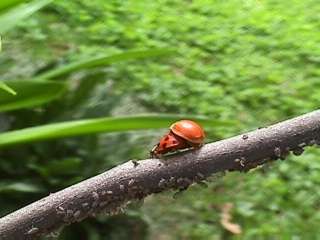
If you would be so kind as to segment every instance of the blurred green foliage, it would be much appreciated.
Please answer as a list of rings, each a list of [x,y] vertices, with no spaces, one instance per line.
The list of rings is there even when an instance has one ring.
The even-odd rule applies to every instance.
[[[320,3],[316,0],[292,1],[268,0],[225,1],[209,0],[186,1],[180,0],[146,1],[93,0],[89,1],[79,0],[69,1],[57,0],[43,10],[19,24],[18,28],[4,36],[3,47],[0,58],[0,80],[37,78],[65,66],[69,63],[83,61],[104,55],[110,56],[134,49],[162,48],[177,49],[178,54],[167,58],[124,62],[74,73],[66,78],[56,79],[60,83],[68,83],[68,93],[49,104],[28,110],[20,110],[0,115],[0,129],[4,131],[76,119],[144,113],[172,113],[204,115],[218,121],[234,120],[242,123],[231,127],[220,125],[213,129],[208,129],[209,141],[227,137],[319,108],[320,98],[320,14]],[[132,207],[124,214],[113,217],[103,216],[68,227],[61,233],[61,239],[270,239],[318,239],[318,232],[320,196],[318,190],[320,175],[319,149],[311,149],[301,157],[291,157],[288,161],[271,164],[245,174],[229,173],[223,178],[218,177],[205,189],[195,186],[175,199],[172,192],[148,197],[142,208]],[[132,158],[144,158],[162,133],[149,130],[145,132],[105,134],[45,142],[5,149],[0,151],[0,216],[5,214],[39,198]],[[231,212],[234,222],[241,226],[242,234],[234,235],[221,226],[221,210],[225,203],[232,203],[234,207]]]
[[[0,34],[3,34],[10,30],[14,26],[19,22],[32,14],[48,4],[53,0],[45,0],[21,1],[17,0],[11,1],[3,0],[1,4],[0,5]]]
[[[1,34],[5,33],[11,29],[18,23],[22,20],[43,7],[53,0],[35,0],[26,4],[20,4],[27,1],[21,0],[2,0],[0,4],[0,53],[2,50],[2,43]],[[9,86],[5,82],[1,81],[0,84],[0,89],[4,91],[13,95],[16,95],[16,92]]]

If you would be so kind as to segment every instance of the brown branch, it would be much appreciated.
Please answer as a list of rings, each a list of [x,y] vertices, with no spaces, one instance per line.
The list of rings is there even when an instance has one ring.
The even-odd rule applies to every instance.
[[[137,161],[129,161],[99,175],[84,181],[53,194],[6,216],[0,219],[0,240],[35,239],[52,232],[68,224],[79,221],[102,212],[115,214],[130,200],[143,198],[149,194],[161,192],[168,189],[184,189],[194,182],[203,181],[213,173],[230,170],[246,171],[268,161],[286,158],[290,151],[297,155],[302,154],[304,146],[320,144],[320,109],[308,114],[242,135],[205,145],[201,149],[173,156],[166,160],[152,159]]]

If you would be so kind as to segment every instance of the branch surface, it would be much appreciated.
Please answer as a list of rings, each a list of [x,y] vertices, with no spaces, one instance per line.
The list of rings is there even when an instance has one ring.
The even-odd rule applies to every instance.
[[[137,161],[129,161],[105,172],[55,193],[10,214],[0,219],[0,240],[36,239],[53,232],[62,227],[100,213],[115,214],[120,211],[129,200],[141,199],[152,193],[156,193],[171,189],[185,189],[194,182],[201,182],[214,173],[230,170],[247,171],[266,162],[286,158],[291,151],[297,156],[303,153],[304,146],[320,145],[320,109],[313,112],[264,128],[224,140],[207,144],[200,149],[173,156],[166,160],[156,159],[149,159]]]

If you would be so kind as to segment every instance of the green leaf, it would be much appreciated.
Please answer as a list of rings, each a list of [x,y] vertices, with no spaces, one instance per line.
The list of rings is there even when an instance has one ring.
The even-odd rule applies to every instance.
[[[1,89],[13,95],[16,95],[16,92],[6,84],[4,82],[0,81],[0,89]],[[0,40],[1,42],[1,38]],[[1,51],[1,47],[0,49]]]
[[[49,79],[56,78],[63,75],[70,74],[70,73],[86,69],[101,67],[118,62],[136,59],[140,59],[160,56],[172,54],[175,52],[171,49],[153,49],[149,50],[142,50],[128,51],[124,53],[117,54],[109,56],[102,56],[91,58],[68,64],[67,65],[44,73],[39,76],[39,78],[44,79]]]
[[[42,191],[42,189],[40,187],[30,183],[17,182],[15,183],[1,183],[0,186],[0,193],[3,192],[14,192],[31,193],[37,193]]]
[[[231,125],[235,122],[211,120],[204,117],[176,115],[140,115],[139,116],[111,117],[101,118],[64,122],[46,125],[11,131],[0,134],[0,147],[23,143],[27,143],[52,139],[98,133],[105,132],[105,133],[120,132],[136,130],[157,129],[166,128],[179,119],[191,119],[195,120],[204,126],[214,128],[212,127]]]
[[[4,10],[8,10],[7,9],[15,6],[21,3],[27,1],[25,0],[1,0],[0,3],[0,12]]]
[[[53,1],[51,0],[35,0],[29,3],[21,4],[0,15],[0,34],[4,34],[5,33],[17,24],[18,22],[34,13],[51,2]]]
[[[3,91],[0,91],[0,112],[19,109],[23,108],[27,108],[37,106],[51,101],[59,97],[66,90],[66,86],[64,83],[60,83],[49,81],[25,80],[13,80],[9,81],[4,81],[3,84],[11,84],[9,85],[19,93],[14,96],[7,93]]]

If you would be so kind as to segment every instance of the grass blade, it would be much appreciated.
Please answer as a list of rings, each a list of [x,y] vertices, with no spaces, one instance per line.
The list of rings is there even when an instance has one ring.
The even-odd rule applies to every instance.
[[[193,119],[200,123],[206,127],[211,127],[224,126],[234,124],[234,122],[211,120],[207,118],[178,115],[141,115],[137,116],[115,117],[100,118],[57,123],[46,125],[11,131],[0,134],[0,147],[24,143],[67,137],[71,137],[75,136],[105,132],[105,133],[120,132],[136,130],[157,129],[166,128],[179,119]]]
[[[44,79],[51,79],[55,78],[81,70],[104,66],[118,62],[136,59],[140,59],[161,56],[167,55],[175,53],[170,49],[152,49],[150,50],[140,50],[130,51],[122,53],[109,56],[102,56],[91,58],[68,64],[68,65],[49,71],[39,75],[39,78]]]
[[[7,92],[8,93],[13,94],[11,95],[16,95],[16,92],[10,87],[6,84],[4,82],[0,81],[0,89],[1,89]],[[0,40],[1,42],[1,38]],[[0,49],[1,51],[1,47]]]
[[[7,182],[3,182],[1,183],[0,184],[0,193],[7,192],[14,193],[12,192],[19,193],[36,193],[41,192],[44,190],[38,186],[34,184],[23,182],[11,182],[13,183]]]
[[[25,108],[37,106],[51,101],[59,97],[66,90],[66,86],[64,83],[60,83],[49,81],[23,80],[14,80],[10,81],[5,81],[1,84],[11,84],[9,85],[19,93],[14,96],[7,93],[3,91],[0,91],[0,112]]]
[[[4,13],[0,15],[0,34],[4,34],[5,33],[13,27],[20,21],[25,18],[29,16],[43,7],[50,3],[53,0],[35,0],[31,2],[19,5],[16,7],[12,8]]]

